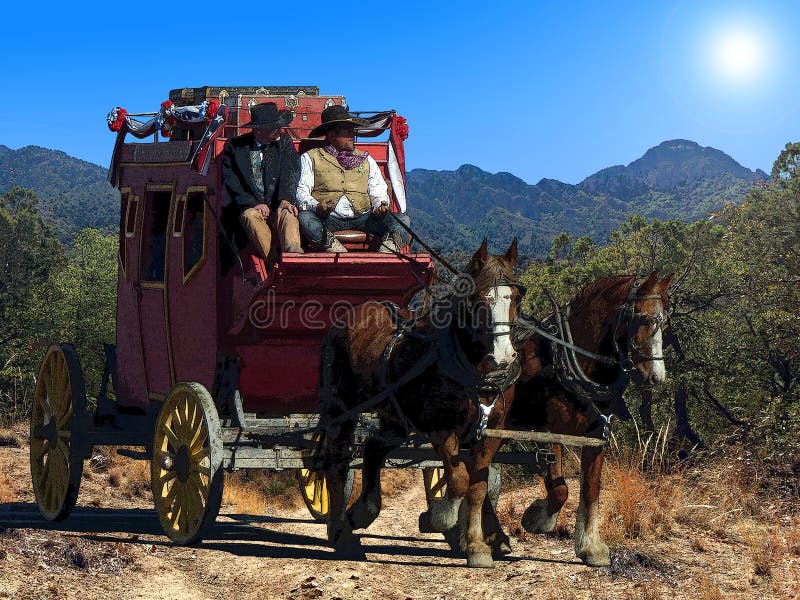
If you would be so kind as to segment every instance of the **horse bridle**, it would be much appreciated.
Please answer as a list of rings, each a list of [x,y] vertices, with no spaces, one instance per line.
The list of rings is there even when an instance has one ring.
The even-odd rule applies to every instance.
[[[501,337],[507,335],[512,335],[514,327],[517,323],[516,321],[493,321],[490,327],[482,327],[477,329],[482,333],[494,337]],[[503,279],[493,281],[492,285],[488,286],[488,290],[494,289],[497,295],[498,288],[504,286],[517,289],[518,294],[515,302],[518,310],[527,289],[527,288],[518,282],[513,280]],[[467,309],[471,314],[476,304],[475,300],[468,298],[466,301]],[[495,332],[495,327],[504,325],[508,327],[508,331],[500,332]],[[483,295],[483,300],[488,301],[487,297]]]
[[[612,336],[614,349],[618,355],[621,368],[627,373],[633,372],[637,363],[650,362],[664,360],[664,356],[645,355],[635,341],[636,332],[642,322],[653,321],[653,329],[648,339],[655,337],[659,330],[663,331],[664,327],[668,320],[668,312],[660,312],[654,315],[636,310],[636,302],[640,300],[663,300],[661,294],[650,294],[637,297],[637,291],[646,278],[636,278],[631,284],[625,303],[618,309]],[[624,353],[617,340],[619,330],[624,324],[626,335],[626,348]]]

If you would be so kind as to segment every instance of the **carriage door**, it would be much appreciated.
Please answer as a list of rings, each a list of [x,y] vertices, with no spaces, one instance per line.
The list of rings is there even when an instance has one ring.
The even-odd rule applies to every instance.
[[[171,355],[175,381],[198,381],[211,391],[214,381],[216,358],[216,296],[214,292],[216,283],[215,237],[207,204],[207,186],[189,186],[184,194],[178,193],[174,201],[175,206],[172,230],[168,240],[166,284],[167,313],[171,316],[169,326]]]
[[[170,185],[164,186],[148,186],[145,196],[139,264],[138,312],[142,350],[148,394],[151,399],[159,399],[168,393],[173,380],[170,356],[165,274],[168,257],[167,244],[167,233],[174,187]]]

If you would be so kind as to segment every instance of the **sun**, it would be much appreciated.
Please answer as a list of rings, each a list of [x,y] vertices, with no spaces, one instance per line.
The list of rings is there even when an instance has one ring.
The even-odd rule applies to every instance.
[[[723,30],[713,39],[711,56],[714,69],[723,78],[733,83],[751,82],[759,77],[765,67],[765,43],[761,36],[756,30],[738,27]]]

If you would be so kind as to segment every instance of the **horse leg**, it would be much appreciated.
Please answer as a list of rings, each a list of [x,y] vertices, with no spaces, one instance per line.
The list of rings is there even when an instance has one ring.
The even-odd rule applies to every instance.
[[[492,549],[487,543],[493,543],[498,537],[498,532],[503,533],[498,523],[497,530],[491,530],[489,537],[485,537],[483,525],[484,517],[484,504],[488,497],[488,473],[492,458],[501,444],[501,440],[497,438],[487,438],[480,441],[477,445],[474,452],[474,461],[465,502],[461,506],[461,515],[465,522],[463,530],[464,539],[462,544],[467,554],[467,563],[469,567],[493,568],[494,564],[492,556]]]
[[[459,456],[460,444],[457,436],[451,433],[441,440],[431,436],[432,443],[436,451],[442,458],[447,484],[445,497],[432,501],[428,510],[420,515],[420,530],[426,532],[439,532],[444,534],[446,540],[454,551],[462,550],[461,545],[461,534],[459,528],[459,510],[469,486],[469,474],[466,466]]]
[[[348,511],[347,515],[349,523],[354,530],[368,527],[380,514],[382,499],[380,477],[381,469],[388,454],[394,449],[401,445],[404,439],[403,433],[398,430],[382,429],[377,437],[371,437],[364,444],[362,475],[362,492],[358,499]]]
[[[568,489],[562,473],[562,445],[553,443],[551,450],[555,457],[555,462],[548,465],[548,469],[544,479],[544,483],[546,491],[546,498],[536,500],[527,508],[522,517],[521,524],[526,531],[533,533],[545,533],[552,532],[556,525],[558,516],[568,497]]]
[[[512,551],[510,538],[503,530],[496,513],[495,508],[492,504],[488,492],[483,502],[482,513],[483,525],[486,542],[492,549],[493,557],[498,558],[510,554]]]
[[[581,475],[580,498],[576,517],[575,540],[575,550],[578,557],[586,564],[590,566],[608,566],[610,562],[609,548],[600,538],[598,525],[599,501],[602,468],[605,453],[604,449],[584,447],[582,451],[581,464]]]
[[[329,543],[341,556],[354,559],[363,559],[364,555],[359,538],[353,534],[353,529],[345,513],[347,499],[344,493],[350,459],[350,448],[353,438],[354,422],[350,421],[330,429],[326,432],[325,449],[325,473],[329,496],[329,507],[327,528]]]

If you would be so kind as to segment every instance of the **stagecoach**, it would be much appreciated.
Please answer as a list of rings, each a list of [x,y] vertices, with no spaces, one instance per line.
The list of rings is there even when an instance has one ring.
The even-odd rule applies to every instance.
[[[44,358],[37,381],[31,420],[31,475],[38,508],[47,520],[65,519],[76,504],[84,462],[97,446],[124,446],[117,452],[150,462],[155,509],[165,534],[177,544],[196,543],[220,510],[224,472],[245,469],[296,470],[302,495],[314,519],[324,520],[331,511],[325,477],[314,457],[324,433],[317,429],[326,384],[320,358],[326,333],[355,307],[378,301],[406,307],[416,295],[425,296],[436,276],[431,253],[413,253],[408,246],[396,254],[378,253],[379,240],[355,231],[336,232],[348,253],[280,253],[276,247],[264,261],[255,253],[227,203],[221,181],[221,154],[227,139],[245,132],[251,105],[271,101],[295,114],[287,130],[300,153],[322,142],[306,136],[321,123],[321,113],[327,106],[346,103],[344,97],[325,95],[310,87],[209,87],[174,89],[156,113],[129,114],[118,106],[108,114],[109,128],[117,133],[109,176],[120,195],[116,344],[106,346],[105,369],[97,396],[87,397],[79,358],[70,344],[53,345]],[[581,501],[576,524],[576,553],[588,564],[608,564],[608,550],[597,535],[596,518],[600,468],[607,431],[586,433],[590,424],[608,422],[608,400],[620,400],[630,372],[660,381],[651,366],[659,361],[669,279],[620,276],[585,288],[604,291],[605,316],[589,304],[600,292],[585,293],[583,303],[562,315],[557,307],[546,331],[533,321],[516,320],[512,310],[481,336],[511,336],[511,325],[521,331],[522,370],[550,378],[543,384],[534,379],[522,402],[565,402],[558,415],[586,411],[592,415],[549,425],[549,431],[503,431],[479,425],[479,436],[583,446]],[[355,113],[370,124],[357,130],[357,147],[373,155],[387,181],[393,213],[405,209],[405,119],[389,110]],[[429,503],[444,493],[441,465],[424,436],[412,433],[405,444],[387,454],[386,466],[422,468]],[[493,463],[529,464],[546,473],[548,495],[565,484],[554,454],[543,447],[536,452],[494,453]],[[340,473],[347,472],[350,492],[353,469],[362,466],[364,442],[377,425],[370,400],[353,408],[359,424]],[[551,529],[566,495],[559,492],[559,502],[536,501],[526,529],[539,532]],[[603,327],[583,327],[584,350],[573,343],[569,328],[600,314]],[[584,374],[574,352],[594,360],[592,370],[612,377],[593,381]],[[492,465],[488,470],[489,495],[496,503],[500,472]],[[524,347],[548,343],[550,357]],[[336,476],[335,500],[340,509],[342,477]],[[549,371],[542,370],[542,357],[550,359]]]
[[[131,114],[118,106],[109,115],[109,128],[118,132],[108,179],[120,192],[119,254],[116,344],[107,346],[105,369],[96,400],[88,402],[79,358],[70,344],[53,345],[46,354],[38,378],[31,423],[31,469],[36,501],[43,516],[51,521],[66,518],[76,503],[84,459],[91,457],[94,445],[126,446],[119,452],[150,461],[156,512],[167,535],[177,543],[195,543],[220,509],[224,471],[249,468],[298,470],[302,495],[313,517],[324,520],[328,504],[324,477],[313,470],[310,460],[317,414],[320,346],[325,332],[344,309],[368,301],[388,301],[404,306],[434,278],[431,256],[404,251],[397,255],[376,252],[379,241],[357,231],[336,233],[349,253],[271,253],[266,262],[259,258],[229,213],[221,182],[221,154],[226,140],[247,131],[250,105],[270,101],[295,113],[288,130],[301,153],[321,141],[306,138],[327,106],[346,103],[343,96],[321,95],[316,87],[204,87],[172,90],[158,112]],[[373,155],[387,181],[394,212],[405,207],[403,142],[407,134],[405,119],[390,111],[355,113],[371,122],[371,128],[359,129],[357,147]],[[428,494],[438,494],[432,452],[419,442],[406,445],[392,456],[391,465],[427,467]],[[352,467],[359,465],[359,453],[356,447]],[[369,428],[369,415],[363,416],[364,429]]]

